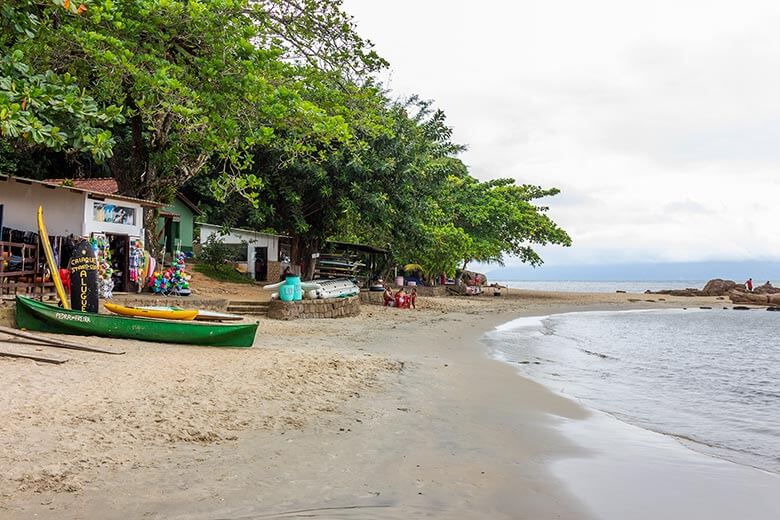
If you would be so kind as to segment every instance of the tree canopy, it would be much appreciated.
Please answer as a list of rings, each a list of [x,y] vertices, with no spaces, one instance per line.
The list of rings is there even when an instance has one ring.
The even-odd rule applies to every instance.
[[[48,33],[46,27],[64,19],[75,19],[86,11],[84,5],[56,0],[41,5],[31,0],[4,2],[0,9],[0,108],[0,137],[20,145],[26,143],[56,150],[65,150],[88,153],[98,160],[104,160],[111,156],[115,142],[109,129],[124,122],[121,107],[113,104],[103,105],[78,85],[79,78],[67,72],[60,73],[48,67],[32,67],[29,61],[35,57],[26,55],[25,51],[41,42]]]
[[[123,194],[169,202],[179,189],[190,193],[213,222],[279,232],[293,236],[295,260],[305,264],[328,238],[361,241],[390,249],[396,263],[418,263],[431,273],[450,272],[471,262],[502,262],[510,255],[535,265],[542,263],[533,244],[570,245],[570,239],[534,201],[557,194],[559,190],[516,184],[511,178],[479,182],[457,156],[465,148],[454,142],[444,112],[418,97],[396,100],[377,83],[375,73],[389,65],[360,34],[340,1],[292,0],[94,0],[81,2],[13,0],[0,7],[0,168],[45,173],[47,161],[69,164],[75,175],[108,175],[116,179]],[[148,211],[145,222],[153,247],[157,214]]]

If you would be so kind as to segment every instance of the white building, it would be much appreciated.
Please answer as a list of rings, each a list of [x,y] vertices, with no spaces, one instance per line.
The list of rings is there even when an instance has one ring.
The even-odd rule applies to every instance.
[[[12,176],[0,175],[0,229],[37,233],[37,207],[43,208],[47,231],[50,236],[66,237],[72,234],[77,237],[89,237],[95,234],[104,235],[113,249],[112,256],[117,263],[117,270],[120,274],[127,271],[129,248],[129,243],[139,240],[144,244],[144,209],[162,206],[156,202],[100,192],[88,189],[64,186]],[[126,287],[117,287],[117,291],[126,290],[127,279],[121,279],[121,284]]]
[[[200,228],[200,242],[202,246],[211,235],[219,235],[225,244],[241,246],[242,253],[239,258],[238,265],[257,281],[278,281],[281,273],[281,265],[279,251],[279,243],[282,236],[235,228],[230,228],[228,234],[223,234],[223,227],[213,224],[201,223]],[[243,255],[244,247],[247,254]]]

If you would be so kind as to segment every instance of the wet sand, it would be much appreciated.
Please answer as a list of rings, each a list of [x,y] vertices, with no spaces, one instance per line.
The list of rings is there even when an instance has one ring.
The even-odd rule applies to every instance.
[[[515,368],[488,358],[479,338],[492,327],[518,316],[582,310],[716,305],[718,300],[618,294],[586,294],[511,291],[500,298],[421,298],[417,312],[364,305],[360,318],[287,322],[262,320],[255,347],[247,351],[110,341],[128,351],[124,357],[67,352],[72,361],[57,367],[20,360],[0,359],[0,467],[9,468],[0,486],[0,517],[14,518],[289,518],[301,511],[318,518],[479,518],[587,518],[601,512],[555,471],[556,463],[592,457],[594,452],[561,429],[561,423],[585,424],[592,413],[516,374]],[[86,343],[105,344],[106,340],[88,337]]]

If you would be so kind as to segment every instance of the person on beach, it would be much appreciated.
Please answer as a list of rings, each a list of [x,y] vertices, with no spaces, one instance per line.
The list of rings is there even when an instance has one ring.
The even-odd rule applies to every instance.
[[[746,286],[748,291],[751,292],[753,291],[753,287],[752,278],[749,278],[745,283]]]
[[[409,302],[411,306],[412,309],[416,309],[416,305],[417,291],[416,287],[413,287],[409,296]]]
[[[409,296],[406,292],[403,286],[395,293],[395,306],[399,308],[410,308]]]
[[[392,292],[389,286],[385,285],[385,290],[383,295],[384,305],[386,307],[390,306],[390,307],[394,306],[395,302],[395,300]]]

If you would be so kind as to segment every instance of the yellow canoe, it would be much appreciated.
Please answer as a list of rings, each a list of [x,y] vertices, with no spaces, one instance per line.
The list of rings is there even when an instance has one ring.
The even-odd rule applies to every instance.
[[[128,307],[107,302],[103,304],[107,310],[120,315],[127,316],[153,318],[177,320],[194,320],[199,312],[197,309],[177,309]]]

